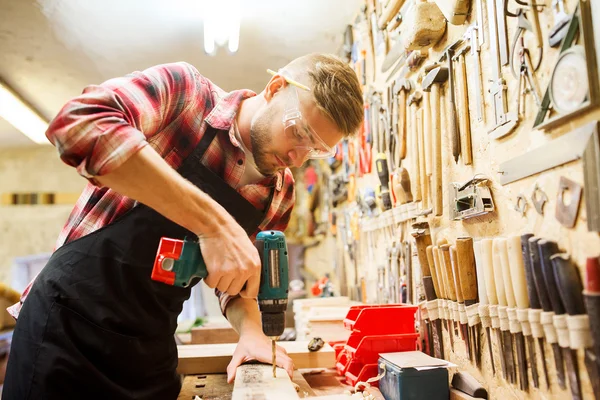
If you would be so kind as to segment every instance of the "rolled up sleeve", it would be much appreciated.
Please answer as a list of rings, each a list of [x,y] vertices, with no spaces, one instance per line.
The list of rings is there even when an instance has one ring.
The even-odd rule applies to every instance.
[[[48,138],[58,149],[61,159],[67,164],[76,168],[79,174],[96,184],[94,178],[114,171],[135,153],[148,144],[148,140],[181,114],[198,96],[200,82],[199,75],[195,68],[185,62],[161,65],[120,78],[111,79],[99,85],[92,85],[85,88],[82,94],[68,102],[51,122],[46,134]]]

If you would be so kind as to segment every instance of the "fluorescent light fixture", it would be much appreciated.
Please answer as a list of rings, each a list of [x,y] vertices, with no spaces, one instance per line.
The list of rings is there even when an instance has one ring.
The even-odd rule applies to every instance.
[[[50,144],[45,135],[49,123],[42,118],[28,105],[19,98],[20,97],[4,84],[0,82],[0,116],[36,143],[41,144]]]
[[[203,18],[204,22],[204,49],[207,54],[214,55],[216,51],[217,46],[227,46],[231,53],[235,53],[239,47],[239,40],[241,16],[241,0],[205,0]]]

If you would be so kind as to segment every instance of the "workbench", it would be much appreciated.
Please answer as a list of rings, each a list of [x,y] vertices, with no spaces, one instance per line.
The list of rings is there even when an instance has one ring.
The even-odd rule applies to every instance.
[[[335,369],[321,369],[303,369],[295,370],[292,381],[300,387],[299,394],[300,398],[305,398],[341,394],[352,388],[344,383],[344,378],[338,375]],[[178,400],[193,400],[195,396],[199,396],[202,400],[231,400],[233,389],[233,384],[227,384],[227,374],[206,374],[204,375],[184,375],[182,387]]]

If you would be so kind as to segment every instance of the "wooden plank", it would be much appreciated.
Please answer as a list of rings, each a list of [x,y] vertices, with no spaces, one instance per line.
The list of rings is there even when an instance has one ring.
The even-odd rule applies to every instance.
[[[268,400],[297,399],[299,398],[295,388],[286,371],[277,367],[275,379],[272,375],[272,367],[265,364],[245,364],[238,367],[237,370],[234,384],[232,400]]]
[[[233,343],[237,343],[239,339],[238,333],[228,324],[219,324],[217,325],[210,325],[198,327],[191,330],[191,344],[212,344]]]
[[[225,372],[236,346],[235,342],[230,344],[192,345],[186,345],[178,346],[179,363],[177,369],[178,373],[187,375],[192,374],[220,373]],[[296,368],[328,368],[334,366],[335,362],[335,353],[332,347],[327,344],[317,352],[312,352],[308,351],[308,341],[297,341],[295,342],[278,342],[288,353],[294,362]]]
[[[200,397],[203,400],[231,400],[233,386],[227,383],[227,374],[208,374],[206,375],[193,375],[185,376],[182,384],[182,388],[178,397],[178,400],[192,400],[196,396]]]
[[[316,395],[315,393],[306,380],[302,374],[299,369],[295,369],[293,373],[292,380],[298,387],[298,391],[299,397],[303,398],[308,397],[312,397]]]

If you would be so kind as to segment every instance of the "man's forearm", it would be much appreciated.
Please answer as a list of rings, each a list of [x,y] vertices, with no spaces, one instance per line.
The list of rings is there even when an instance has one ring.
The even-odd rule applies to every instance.
[[[241,335],[251,333],[262,333],[261,317],[256,299],[238,297],[240,298],[232,298],[227,305],[226,314],[228,320],[231,324],[236,332]]]
[[[152,208],[167,218],[199,235],[209,233],[230,222],[231,218],[223,208],[209,196],[181,176],[163,160],[157,152],[149,146],[145,146],[131,157],[117,169],[108,174],[96,177],[97,181],[121,194],[134,199]]]

